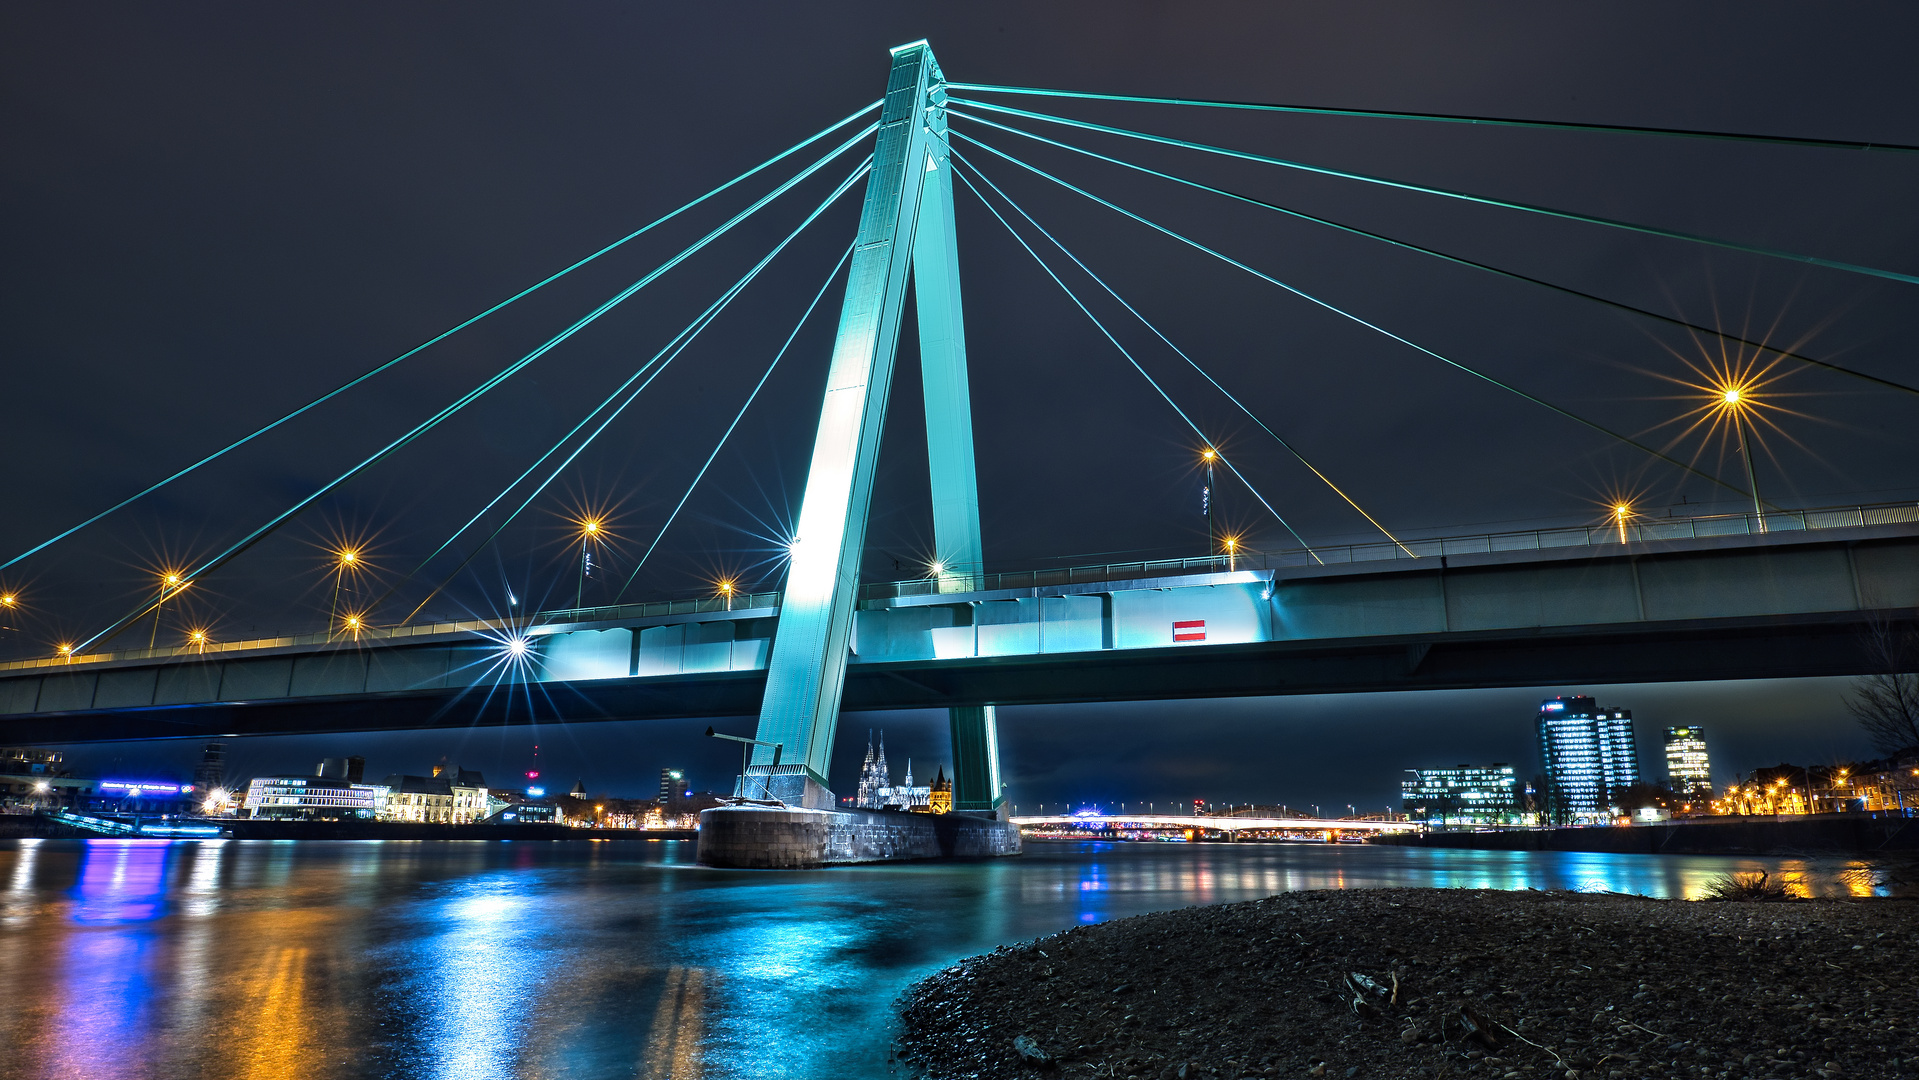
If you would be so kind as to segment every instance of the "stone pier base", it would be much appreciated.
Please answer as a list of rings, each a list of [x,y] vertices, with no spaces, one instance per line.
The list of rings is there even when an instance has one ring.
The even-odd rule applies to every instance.
[[[1016,825],[983,814],[953,813],[939,815],[893,811],[848,811],[730,805],[701,811],[697,859],[701,864],[717,867],[764,869],[806,869],[833,865],[921,859],[1008,856],[1021,853],[1021,840]]]

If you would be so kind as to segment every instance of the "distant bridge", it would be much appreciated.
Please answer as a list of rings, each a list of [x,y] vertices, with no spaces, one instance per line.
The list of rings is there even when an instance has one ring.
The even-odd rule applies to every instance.
[[[1185,829],[1231,832],[1246,831],[1299,831],[1380,833],[1419,831],[1424,827],[1419,822],[1308,818],[1270,818],[1223,816],[1133,815],[1082,814],[1046,816],[1018,816],[1010,819],[1020,827],[1053,825],[1096,826],[1118,831],[1128,830]]]
[[[1668,521],[1630,530],[1580,529],[1418,541],[1419,559],[1387,546],[1345,551],[1346,563],[1276,555],[1254,570],[1210,559],[986,576],[977,592],[933,592],[928,581],[865,586],[850,642],[844,707],[857,710],[1512,686],[1859,674],[1865,665],[1862,637],[1874,618],[1911,626],[1919,599],[1919,507],[1805,514],[1767,534],[1731,531],[1744,517]],[[547,613],[519,623],[479,620],[364,632],[356,639],[327,635],[0,664],[0,743],[422,728],[526,722],[528,692],[541,697],[541,719],[614,720],[751,715],[758,706],[780,603],[777,593]]]

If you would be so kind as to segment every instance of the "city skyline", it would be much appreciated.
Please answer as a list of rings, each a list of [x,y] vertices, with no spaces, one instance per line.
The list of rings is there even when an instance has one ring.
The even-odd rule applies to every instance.
[[[1008,708],[1000,716],[1009,790],[1021,805],[1210,799],[1221,802],[1396,806],[1403,770],[1509,760],[1529,779],[1538,769],[1533,723],[1545,688]],[[369,776],[423,771],[444,757],[492,775],[518,775],[529,768],[536,741],[543,774],[564,789],[581,779],[595,792],[645,799],[657,790],[660,767],[683,768],[695,790],[730,791],[738,768],[738,751],[702,736],[706,721],[595,724],[595,739],[569,738],[556,727],[269,737],[226,740],[228,776],[299,771],[324,758],[363,753]],[[1784,761],[1823,764],[1877,757],[1839,701],[1850,679],[1805,680],[1787,694],[1769,681],[1598,686],[1562,690],[1600,695],[1634,710],[1642,777],[1664,780],[1663,731],[1680,719],[1709,728],[1716,783]],[[890,731],[888,755],[942,762],[949,756],[945,712],[850,714],[836,747],[834,781],[852,796],[869,725]],[[191,777],[205,740],[82,745],[65,749],[75,766],[98,774],[117,760]],[[1088,744],[1074,734],[1088,724],[1101,725],[1112,739]],[[1139,752],[1113,754],[1122,740],[1137,740]],[[1337,778],[1343,770],[1366,778],[1356,782]]]

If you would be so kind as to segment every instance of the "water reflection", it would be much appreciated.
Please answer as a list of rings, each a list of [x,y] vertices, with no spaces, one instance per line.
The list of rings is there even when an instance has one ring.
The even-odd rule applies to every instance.
[[[1251,899],[1289,890],[1399,886],[1608,890],[1695,898],[1723,874],[1765,870],[1819,896],[1871,896],[1911,887],[1912,868],[1868,861],[1450,851],[1339,845],[1041,843],[1019,860],[901,865],[786,874],[714,871],[694,865],[692,844],[327,843],[48,841],[0,843],[0,981],[14,1003],[0,1013],[8,1076],[232,1077],[573,1078],[888,1077],[891,1003],[908,982],[962,956],[1081,924],[1168,908]]]
[[[705,1075],[701,1068],[701,1042],[704,1034],[705,974],[700,970],[675,967],[668,971],[644,1048],[644,1055],[638,1075],[644,1080],[698,1080]]]
[[[152,920],[162,914],[168,842],[135,840],[87,840],[77,891],[80,901],[71,915],[75,922],[96,925],[109,925]]]

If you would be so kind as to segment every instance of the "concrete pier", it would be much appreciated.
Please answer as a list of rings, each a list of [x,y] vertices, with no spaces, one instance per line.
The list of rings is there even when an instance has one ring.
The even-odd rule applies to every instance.
[[[924,859],[1007,856],[1021,853],[1020,832],[1010,821],[984,814],[963,813],[931,814],[894,811],[847,811],[757,806],[726,806],[701,811],[697,861],[715,867],[762,869],[804,869],[835,865]]]

